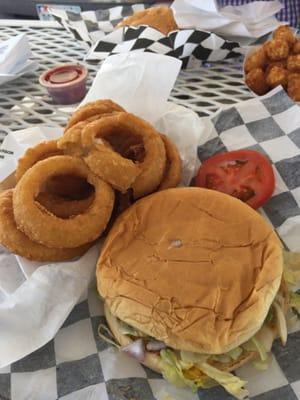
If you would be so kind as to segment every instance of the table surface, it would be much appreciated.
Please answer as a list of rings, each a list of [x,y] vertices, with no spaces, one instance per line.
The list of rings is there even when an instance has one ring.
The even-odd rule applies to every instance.
[[[0,40],[5,40],[18,33],[26,33],[29,38],[34,58],[39,62],[39,69],[33,74],[29,74],[0,87],[0,141],[10,131],[25,128],[35,124],[54,125],[64,125],[70,113],[71,107],[54,105],[46,90],[39,85],[38,78],[43,71],[57,64],[69,62],[83,62],[85,52],[80,43],[76,42],[69,33],[50,24],[42,29],[41,24],[35,24],[35,26],[1,26],[0,33]],[[200,116],[211,115],[221,106],[233,104],[251,97],[250,93],[243,83],[240,62],[234,61],[224,61],[226,62],[212,64],[196,70],[188,71],[182,71],[172,92],[170,100],[195,110]],[[88,84],[89,86],[96,72],[99,68],[99,64],[88,63],[89,75]]]
[[[98,300],[93,289],[87,299],[76,306],[55,338],[33,354],[0,371],[0,399],[24,400],[29,398],[33,400],[77,399],[96,398],[100,400],[119,400],[123,399],[154,400],[153,393],[158,392],[161,386],[161,380],[158,375],[136,364],[131,360],[120,358],[121,367],[126,370],[126,376],[118,376],[118,379],[108,379],[113,373],[111,363],[117,356],[97,335],[97,325],[105,320]],[[25,23],[21,26],[13,21],[9,23],[0,21],[0,41],[22,32],[28,34],[34,58],[39,62],[39,69],[34,73],[18,79],[0,87],[0,143],[8,132],[34,125],[64,125],[73,107],[55,105],[38,82],[39,75],[45,70],[59,63],[74,62],[83,62],[85,51],[78,42],[74,41],[71,35],[54,24]],[[200,116],[211,115],[222,106],[227,106],[252,97],[242,81],[241,61],[233,60],[204,66],[196,70],[182,71],[171,94],[170,100],[194,110]],[[296,332],[289,340],[288,348],[281,350],[281,345],[275,344],[275,354],[269,375],[272,379],[259,378],[260,373],[252,377],[252,388],[254,392],[258,379],[261,386],[260,393],[251,398],[257,400],[300,400],[300,384],[299,378],[300,359],[299,354],[300,336]],[[201,391],[197,394],[182,395],[179,399],[225,400],[234,399],[220,388],[207,391]],[[15,257],[4,252],[0,245],[0,263],[8,265],[7,271],[17,268]],[[33,398],[28,383],[28,378],[35,387],[46,388],[44,394]],[[99,65],[88,62],[89,76],[87,85],[90,85]],[[94,398],[89,391],[82,392],[88,386],[93,391]]]

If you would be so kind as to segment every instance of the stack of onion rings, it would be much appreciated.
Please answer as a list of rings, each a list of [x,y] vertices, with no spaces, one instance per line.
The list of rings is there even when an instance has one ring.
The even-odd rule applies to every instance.
[[[123,108],[110,100],[100,100],[81,107],[72,115],[61,138],[41,143],[27,150],[19,161],[16,173],[16,188],[5,192],[0,196],[0,242],[11,251],[31,260],[44,261],[57,261],[71,259],[84,253],[95,240],[107,232],[117,215],[132,204],[137,199],[155,191],[177,186],[181,178],[181,160],[175,145],[165,136],[156,131],[150,124],[134,115],[126,112]]]

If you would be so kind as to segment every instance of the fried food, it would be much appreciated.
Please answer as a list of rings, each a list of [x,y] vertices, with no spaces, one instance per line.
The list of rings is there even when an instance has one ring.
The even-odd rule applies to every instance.
[[[267,93],[269,89],[269,87],[267,83],[266,83],[264,71],[260,68],[258,68],[251,70],[246,76],[246,83],[250,89],[254,92],[259,95],[263,95]]]
[[[154,191],[158,186],[162,179],[166,162],[166,154],[163,142],[157,131],[148,123],[135,115],[124,112],[111,115],[89,124],[83,129],[81,137],[82,145],[85,151],[90,152],[84,159],[88,166],[97,174],[111,183],[116,177],[109,176],[113,167],[107,168],[105,178],[103,170],[99,169],[96,162],[97,156],[97,148],[99,149],[101,145],[95,146],[95,141],[100,138],[108,142],[114,151],[122,157],[126,154],[131,147],[142,144],[144,156],[142,160],[132,160],[139,172],[131,186],[134,194],[134,198],[139,198]]]
[[[63,150],[64,154],[76,156],[83,156],[83,150],[81,140],[81,136],[83,128],[89,123],[97,120],[105,116],[112,115],[117,112],[112,112],[105,114],[97,114],[90,117],[73,125],[67,130],[66,129],[63,136],[58,140],[57,145],[60,150]],[[108,145],[108,143],[105,144]]]
[[[182,170],[182,164],[181,160],[180,155],[177,148],[173,142],[165,135],[161,134],[161,137],[164,143],[165,148],[166,152],[166,166],[163,178],[158,188],[158,192],[160,190],[177,187],[181,180]]]
[[[268,58],[272,61],[274,61],[283,60],[287,58],[289,53],[289,46],[287,42],[283,40],[276,39],[272,39],[264,44],[264,49]]]
[[[300,72],[300,54],[296,54],[298,55],[291,55],[288,57],[287,64],[287,69],[291,72]]]
[[[262,47],[248,57],[247,58],[245,62],[245,72],[247,73],[252,70],[255,69],[260,68],[264,69],[267,63],[267,57],[265,51],[263,47]]]
[[[244,65],[245,77],[245,81],[249,88],[258,95],[262,95],[266,93],[271,89],[281,85],[285,90],[289,86],[288,92],[294,100],[299,98],[298,89],[297,77],[287,78],[291,74],[300,74],[300,39],[295,37],[292,29],[288,26],[284,25],[277,28],[273,33],[273,39],[267,42],[254,53],[247,57]]]
[[[265,70],[265,74],[268,75],[271,69],[276,66],[276,67],[280,67],[286,69],[287,62],[285,61],[287,60],[280,60],[282,61],[278,61],[270,62],[267,66]]]
[[[146,10],[140,11],[135,12],[133,15],[126,18],[117,25],[117,28],[125,26],[136,26],[147,25],[156,29],[166,35],[170,32],[178,29],[173,13],[171,8],[160,6],[162,7],[153,7]]]
[[[56,156],[41,161],[25,173],[18,183],[14,191],[13,198],[14,217],[18,227],[23,232],[31,239],[48,247],[69,248],[77,247],[95,240],[102,234],[110,218],[114,202],[114,194],[113,190],[110,186],[90,172],[84,162],[78,158],[67,156]],[[92,203],[84,212],[71,218],[67,219],[58,218],[44,208],[40,206],[36,199],[42,188],[45,180],[62,172],[68,174],[83,177],[94,187],[95,195]]]
[[[8,190],[0,194],[0,243],[10,251],[13,253],[31,260],[45,262],[47,261],[52,262],[69,260],[82,255],[86,252],[91,245],[91,242],[82,246],[73,248],[50,248],[33,241],[22,232],[17,226],[14,218],[13,205],[13,190]]]
[[[75,216],[82,213],[87,210],[92,203],[94,199],[94,193],[88,197],[84,199],[78,200],[74,200],[63,198],[54,194],[45,192],[41,192],[35,200],[47,211],[59,218],[67,219]]]
[[[293,54],[300,54],[300,39],[296,40],[296,41],[293,46]]]
[[[113,112],[121,112],[125,110],[122,107],[115,103],[111,100],[96,100],[98,101],[91,102],[79,108],[73,114],[69,120],[65,128],[65,132],[72,126],[76,124],[81,121],[84,121],[93,116],[97,116],[98,119],[101,114],[105,114]]]
[[[290,73],[288,76],[288,95],[295,101],[300,101],[300,73]]]
[[[95,174],[108,183],[115,189],[124,192],[132,186],[136,179],[141,173],[142,171],[140,167],[132,161],[123,157],[103,144],[97,144],[88,154],[84,159],[84,160],[91,170],[93,170]]]
[[[287,80],[288,72],[286,69],[276,66],[274,66],[269,72],[266,76],[266,81],[267,85],[273,88],[279,85],[282,85],[285,89],[287,86]]]
[[[291,48],[292,48],[295,42],[295,38],[293,32],[290,27],[286,25],[283,25],[279,27],[273,32],[273,38],[279,40],[287,42],[288,46]]]
[[[19,159],[18,164],[15,175],[16,179],[16,182],[18,182],[25,172],[30,168],[36,163],[44,159],[57,155],[62,155],[63,153],[57,146],[57,140],[51,140],[49,141],[42,142],[37,145],[33,147],[28,149],[23,156]]]

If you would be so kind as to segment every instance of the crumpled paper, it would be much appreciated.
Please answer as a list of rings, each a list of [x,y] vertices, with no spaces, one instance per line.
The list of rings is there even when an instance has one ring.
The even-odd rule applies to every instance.
[[[28,38],[25,34],[20,34],[16,36],[9,39],[5,41],[0,42],[0,85],[17,78],[27,73],[35,71],[39,64],[35,61],[30,60],[31,54]]]
[[[0,368],[12,363],[39,348],[54,337],[75,304],[86,291],[94,275],[95,267],[99,252],[99,243],[89,250],[84,256],[74,261],[48,264],[32,262],[18,256],[17,259],[26,279],[24,283],[13,292],[0,297],[0,324],[1,328],[0,343]],[[181,62],[173,58],[155,54],[137,53],[110,57],[101,67],[83,103],[97,99],[108,98],[119,102],[121,106],[151,122],[174,140],[178,147],[182,158],[184,171],[182,184],[187,185],[194,174],[197,157],[196,151],[201,133],[201,125],[199,117],[192,111],[168,102],[167,101],[181,67]],[[56,127],[34,127],[9,134],[5,139],[0,149],[0,154],[4,157],[0,162],[0,182],[5,179],[15,170],[18,158],[30,147],[42,141],[60,136],[62,130]],[[10,278],[13,282],[17,277],[12,274]],[[5,287],[12,287],[8,281]],[[160,73],[156,74],[158,64]]]
[[[203,1],[193,0],[175,0],[172,4],[171,8],[173,9],[178,26],[182,29],[194,28],[195,29],[213,32],[229,40],[237,41],[242,44],[247,44],[264,35],[276,29],[280,23],[274,15],[284,6],[277,0],[273,1],[256,1],[246,4],[238,6],[227,6],[220,9],[214,0]]]

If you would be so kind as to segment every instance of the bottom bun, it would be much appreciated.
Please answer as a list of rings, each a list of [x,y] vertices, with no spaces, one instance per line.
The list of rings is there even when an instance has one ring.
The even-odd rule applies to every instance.
[[[249,351],[244,350],[242,354],[238,359],[233,361],[229,363],[223,363],[216,361],[212,360],[207,363],[219,369],[220,370],[228,372],[233,371],[245,364],[253,360],[257,357],[257,353]],[[107,323],[114,337],[121,346],[126,346],[133,342],[132,341],[129,336],[125,335],[120,332],[120,326],[118,322],[117,318],[112,315],[106,303],[104,306],[104,310]],[[163,367],[163,362],[161,358],[158,354],[146,351],[144,360],[142,364],[156,372],[162,373]]]

